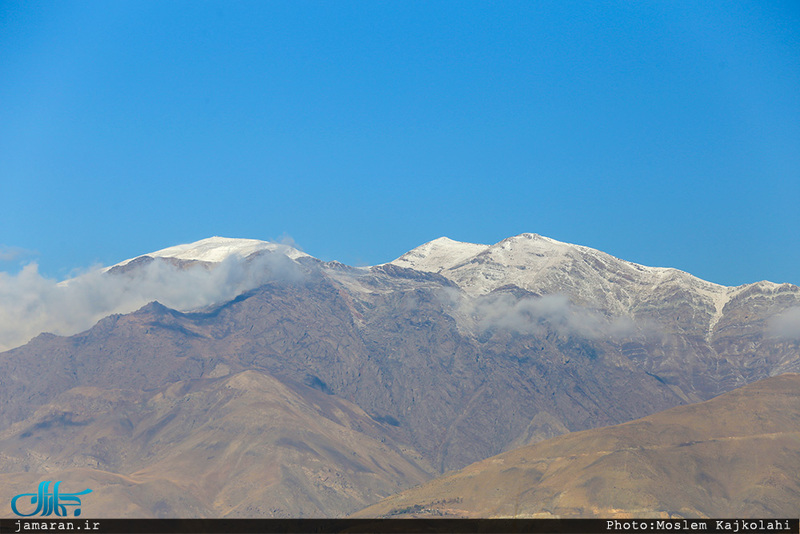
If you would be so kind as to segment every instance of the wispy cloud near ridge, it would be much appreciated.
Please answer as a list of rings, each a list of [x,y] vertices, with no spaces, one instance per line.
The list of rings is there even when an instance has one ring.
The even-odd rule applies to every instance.
[[[41,275],[35,263],[27,264],[16,276],[0,272],[0,350],[7,350],[23,344],[43,331],[63,335],[72,335],[92,327],[98,320],[115,313],[129,313],[154,300],[174,309],[186,311],[229,300],[244,292],[272,280],[295,280],[301,276],[298,265],[281,253],[264,253],[247,259],[233,256],[220,263],[209,266],[205,264],[179,265],[158,259],[124,272],[104,272],[98,268],[62,283]]]
[[[524,296],[520,297],[507,293],[500,292],[473,299],[462,297],[457,304],[460,313],[471,318],[479,332],[494,329],[513,331],[520,334],[541,335],[550,330],[563,335],[576,335],[589,339],[605,337],[619,338],[631,335],[636,331],[636,325],[629,317],[608,317],[598,311],[573,304],[567,296],[562,294],[553,294],[541,296]]]
[[[784,339],[795,340],[800,340],[800,306],[796,306],[788,309],[773,318],[769,321],[769,331],[773,336]]]

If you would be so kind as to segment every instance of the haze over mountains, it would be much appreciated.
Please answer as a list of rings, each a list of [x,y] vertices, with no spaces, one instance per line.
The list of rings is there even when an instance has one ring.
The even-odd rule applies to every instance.
[[[342,516],[440,474],[501,453],[568,433],[623,423],[686,403],[702,401],[753,382],[800,369],[800,287],[764,282],[730,288],[707,282],[680,271],[636,265],[589,248],[559,242],[533,234],[523,234],[490,246],[436,239],[385,265],[360,268],[319,260],[287,246],[256,241],[215,238],[159,251],[61,285],[56,300],[66,306],[78,295],[104,296],[100,306],[91,297],[75,303],[82,321],[136,304],[136,312],[106,316],[89,330],[66,338],[44,333],[27,344],[0,354],[0,484],[4,503],[48,477],[95,490],[85,507],[84,516],[257,517]],[[698,513],[716,513],[713,502]]]

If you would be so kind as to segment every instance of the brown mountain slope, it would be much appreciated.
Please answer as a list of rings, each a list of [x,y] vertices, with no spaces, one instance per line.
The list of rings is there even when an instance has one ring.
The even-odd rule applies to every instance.
[[[183,314],[154,302],[131,314],[109,316],[88,331],[67,338],[43,334],[24,346],[0,354],[0,433],[0,469],[4,474],[20,477],[21,491],[32,491],[26,476],[75,476],[119,481],[92,495],[93,502],[115,495],[101,513],[112,516],[127,497],[130,515],[342,515],[424,479],[373,453],[378,471],[348,473],[348,462],[329,450],[352,453],[352,433],[327,429],[323,437],[298,435],[298,429],[315,428],[309,420],[281,416],[288,434],[277,432],[271,453],[251,440],[229,454],[242,460],[216,468],[220,457],[207,454],[223,483],[203,470],[204,457],[193,455],[207,443],[221,443],[266,433],[262,419],[215,422],[215,380],[250,370],[286,384],[306,384],[296,404],[307,405],[311,388],[326,401],[315,406],[357,405],[363,416],[359,427],[342,425],[403,452],[405,444],[417,451],[439,472],[460,468],[493,455],[569,432],[625,422],[681,404],[702,400],[766,376],[800,369],[800,340],[776,337],[769,331],[772,318],[800,303],[799,287],[759,284],[739,290],[713,289],[666,269],[665,276],[628,284],[618,292],[631,317],[615,316],[615,308],[593,307],[594,282],[602,278],[610,288],[635,267],[590,261],[594,255],[569,255],[544,286],[528,285],[525,273],[535,274],[538,256],[525,253],[516,259],[516,246],[533,238],[507,240],[509,261],[476,263],[476,276],[517,273],[487,294],[473,295],[440,274],[387,265],[361,269],[300,257],[290,277],[267,277],[271,281],[217,306]],[[242,466],[284,460],[294,444],[299,454],[269,491],[254,483],[252,500],[233,490],[252,475]],[[199,393],[168,413],[154,411],[153,396],[177,383]],[[347,477],[342,492],[313,463],[315,452],[332,471]],[[174,455],[146,437],[168,435]],[[102,417],[76,400],[78,392],[101,408]],[[727,301],[710,299],[703,292],[723,291]],[[404,474],[393,477],[392,464]]]
[[[462,333],[437,293],[443,288],[428,274],[407,270],[395,276],[364,274],[360,283],[386,286],[383,293],[353,292],[362,301],[350,296],[336,279],[313,273],[301,284],[267,284],[223,306],[201,313],[183,314],[153,303],[132,314],[109,317],[85,333],[65,338],[42,334],[26,346],[0,354],[0,428],[29,417],[40,405],[51,403],[58,394],[73,388],[88,385],[139,391],[212,375],[219,364],[237,372],[250,369],[318,387],[356,404],[371,416],[390,423],[441,472],[502,452],[515,440],[521,445],[568,431],[626,421],[671,407],[683,401],[672,389],[615,351],[613,343],[550,332],[543,335],[521,335],[501,330],[485,332],[480,339]]]
[[[391,438],[397,432],[376,422],[351,403],[302,385],[285,383],[257,371],[249,371],[218,378],[178,382],[152,392],[135,392],[84,386],[68,391],[30,417],[0,433],[0,493],[4,515],[12,515],[9,503],[15,494],[34,492],[40,480],[62,480],[69,491],[94,490],[83,499],[83,515],[99,517],[318,517],[341,515],[428,479],[432,470],[414,451]]]
[[[637,517],[795,517],[800,507],[800,374],[789,373],[754,383],[705,402],[674,408],[629,423],[564,435],[533,445],[498,455],[389,498],[356,514],[363,517],[386,516],[546,517],[630,516]]]

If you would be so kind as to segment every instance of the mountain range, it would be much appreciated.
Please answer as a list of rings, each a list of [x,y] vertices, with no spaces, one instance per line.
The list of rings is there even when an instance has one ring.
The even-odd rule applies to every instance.
[[[669,414],[761,380],[800,371],[800,287],[764,282],[735,287],[719,286],[674,269],[641,266],[586,247],[563,243],[534,234],[522,234],[489,246],[437,238],[384,265],[361,267],[321,261],[287,245],[217,237],[132,258],[94,275],[103,288],[126,288],[117,294],[154,300],[134,311],[109,315],[87,330],[67,337],[44,333],[0,356],[0,502],[8,503],[13,495],[31,491],[40,480],[63,480],[66,487],[94,488],[85,501],[84,515],[102,517],[334,517],[353,513],[403,490],[499,454],[554,455],[558,447],[591,447],[601,439],[587,433],[652,415],[649,425],[668,427],[684,416]],[[695,508],[625,500],[636,489],[608,491],[608,478],[590,484],[605,501],[573,500],[566,506],[537,510],[520,505],[524,514],[591,515],[618,509],[637,513],[722,514],[727,510],[783,515],[797,488],[797,469],[784,481],[776,473],[790,465],[774,455],[775,492],[765,492],[765,507],[734,508],[730,484],[713,484],[708,473],[693,480],[694,486],[725,494]],[[553,494],[566,479],[533,476],[522,468],[514,486]],[[624,447],[648,447],[661,436],[673,459],[685,451],[668,431]],[[514,514],[477,503],[491,501],[473,493],[466,515]],[[796,424],[799,417],[759,411],[749,399],[739,407],[776,422]],[[401,509],[434,509],[413,497],[407,505],[373,509],[380,515]],[[780,396],[796,401],[797,380],[789,374]],[[687,419],[685,425],[701,436],[711,420]],[[600,464],[607,476],[625,481],[618,463]],[[667,469],[651,468],[665,484],[678,483]],[[600,476],[575,462],[574,478]],[[776,400],[768,409],[783,413],[787,407]],[[780,446],[796,452],[796,437]],[[728,438],[721,429],[704,441]],[[735,454],[752,454],[757,441]],[[62,283],[81,288],[81,280]]]

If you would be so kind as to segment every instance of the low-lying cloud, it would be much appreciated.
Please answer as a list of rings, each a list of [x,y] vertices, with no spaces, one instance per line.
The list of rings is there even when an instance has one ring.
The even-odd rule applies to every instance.
[[[518,297],[508,293],[498,293],[462,302],[461,311],[472,318],[478,330],[502,329],[524,334],[541,335],[549,331],[554,331],[564,335],[578,335],[591,339],[606,337],[620,338],[632,335],[636,329],[632,319],[625,317],[609,318],[598,312],[574,304],[564,295],[556,294],[539,297],[530,296]]]
[[[107,272],[97,269],[64,282],[42,277],[35,263],[27,265],[16,276],[0,272],[0,350],[6,350],[23,344],[42,332],[70,335],[89,329],[99,320],[114,313],[129,313],[154,300],[174,309],[186,311],[230,300],[243,292],[273,280],[296,280],[301,276],[299,266],[283,254],[276,252],[262,254],[246,259],[234,256],[212,266],[197,264],[181,266],[158,259],[123,272]]]
[[[787,309],[779,315],[773,317],[769,322],[768,326],[768,330],[772,336],[785,339],[794,340],[800,340],[800,306]]]

